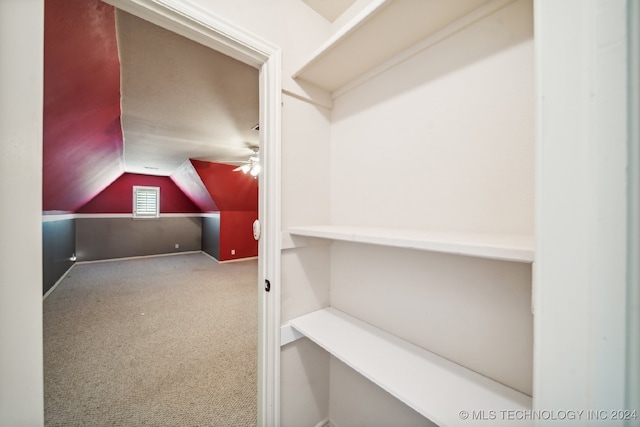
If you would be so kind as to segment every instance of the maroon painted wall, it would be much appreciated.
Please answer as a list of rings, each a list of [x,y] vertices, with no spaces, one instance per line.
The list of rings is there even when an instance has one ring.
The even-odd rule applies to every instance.
[[[220,216],[220,237],[219,260],[222,261],[250,257],[258,256],[258,243],[253,237],[253,223],[258,217],[258,211],[221,211]],[[236,254],[231,254],[233,249]]]
[[[94,198],[76,211],[79,213],[132,213],[133,186],[152,186],[160,188],[160,213],[200,213],[201,211],[176,185],[169,177],[125,173]]]
[[[235,166],[195,160],[191,160],[195,169],[220,211],[220,261],[257,256],[258,252],[258,243],[253,239],[252,225],[254,220],[258,218],[258,180],[249,175],[238,172],[234,172]],[[235,254],[231,255],[231,250],[235,250]]]
[[[73,212],[101,191],[122,173],[123,140],[120,119],[120,67],[117,49],[114,8],[98,0],[45,0],[44,47],[43,210]]]

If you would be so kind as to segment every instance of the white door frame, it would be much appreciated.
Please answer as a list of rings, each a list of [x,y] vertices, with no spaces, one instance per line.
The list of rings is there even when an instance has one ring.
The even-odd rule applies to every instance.
[[[259,119],[261,140],[260,159],[263,166],[259,184],[259,218],[262,225],[262,233],[259,244],[259,272],[258,391],[258,425],[268,427],[280,425],[279,379],[280,375],[280,224],[280,165],[282,57],[280,48],[243,30],[226,20],[192,4],[177,0],[102,0],[111,5],[259,69],[260,115]],[[266,292],[264,285],[267,279],[270,283],[270,291]]]

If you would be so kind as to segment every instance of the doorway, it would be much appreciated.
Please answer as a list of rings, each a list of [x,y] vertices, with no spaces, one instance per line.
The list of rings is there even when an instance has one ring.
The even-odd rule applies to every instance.
[[[244,33],[228,23],[202,11],[191,9],[177,1],[163,1],[161,5],[154,1],[115,0],[106,2],[120,9],[188,38],[258,69],[260,82],[260,158],[263,169],[259,184],[259,219],[262,225],[262,233],[259,244],[258,279],[257,286],[259,299],[258,388],[258,425],[278,425],[278,390],[277,386],[279,347],[279,254],[278,250],[279,224],[279,169],[280,105],[280,53],[279,49]],[[267,291],[264,284],[268,281],[271,285]]]

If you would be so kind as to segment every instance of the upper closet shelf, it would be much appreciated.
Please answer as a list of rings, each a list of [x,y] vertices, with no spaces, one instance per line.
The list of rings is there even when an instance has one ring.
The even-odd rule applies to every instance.
[[[529,263],[534,261],[534,239],[531,235],[461,233],[445,232],[430,232],[419,230],[346,226],[318,225],[320,226],[303,226],[289,227],[288,232],[294,236],[303,236],[372,244],[429,251],[485,258]]]
[[[370,325],[333,308],[327,308],[290,320],[291,326],[352,368],[424,416],[440,426],[486,425],[486,418],[478,420],[478,414],[487,416],[491,410],[495,415],[489,425],[512,425],[514,421],[509,420],[510,414],[531,411],[532,401],[530,397],[505,386]],[[532,423],[522,419],[517,426],[527,426]]]
[[[293,77],[313,84],[331,92],[343,87],[359,78],[363,78],[381,68],[388,62],[396,63],[405,58],[436,43],[498,9],[514,0],[373,0],[370,4],[331,37],[294,73]]]

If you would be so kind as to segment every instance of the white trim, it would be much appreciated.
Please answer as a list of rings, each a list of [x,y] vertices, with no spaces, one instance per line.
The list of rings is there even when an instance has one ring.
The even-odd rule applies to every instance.
[[[206,46],[256,68],[260,68],[278,48],[278,47],[238,27],[234,24],[192,3],[182,0],[103,0],[118,8]]]
[[[51,222],[58,221],[75,219],[77,215],[73,214],[46,214],[42,216],[42,222]]]
[[[130,219],[134,217],[132,213],[96,213],[94,214],[74,214],[74,219],[103,219],[122,218],[126,218]]]
[[[258,393],[258,425],[265,427],[275,427],[280,425],[280,284],[280,208],[281,204],[280,181],[281,102],[282,96],[282,53],[280,48],[238,27],[225,19],[184,0],[104,0],[108,3],[123,10],[259,69],[261,160],[263,168],[259,182],[259,217],[263,227],[263,234],[259,244],[259,281],[261,285],[268,278],[272,284],[270,292],[259,292]]]
[[[260,292],[260,317],[258,375],[258,425],[266,427],[276,427],[280,425],[280,311],[281,307],[280,280],[281,253],[280,248],[281,216],[281,170],[280,161],[282,86],[282,52],[277,49],[263,66],[260,75],[260,99],[261,147],[260,154],[263,171],[260,180],[259,203],[259,219],[262,225],[262,235],[259,241],[259,283],[261,289],[267,279],[271,282],[270,292]]]
[[[572,407],[581,410],[624,410],[626,384],[630,375],[625,369],[628,321],[626,265],[629,235],[626,220],[628,212],[627,178],[628,156],[628,99],[627,4],[625,0],[588,1],[579,0],[551,1],[540,0],[535,3],[534,18],[536,97],[536,179],[535,222],[536,236],[534,346],[534,409],[550,411]]]
[[[66,271],[56,282],[43,296],[43,302],[58,286],[68,275],[75,266],[78,263],[75,263],[69,267]]]
[[[640,257],[640,2],[630,0],[627,4],[628,30],[628,85],[629,89],[628,106],[629,131],[628,142],[628,207],[629,211],[627,221],[628,232],[627,273],[627,352],[626,361],[627,365],[626,404],[626,409],[640,409],[640,266],[637,261]]]
[[[201,217],[215,217],[219,218],[220,216],[220,212],[209,212],[201,214]]]
[[[42,215],[42,222],[50,222],[74,219],[101,219],[124,218],[133,219],[132,213],[102,213],[88,214],[77,213],[73,214],[64,214]],[[220,213],[166,213],[160,214],[160,218],[197,217],[220,217]],[[138,219],[145,219],[143,218],[135,218]],[[153,219],[158,219],[154,217]]]

